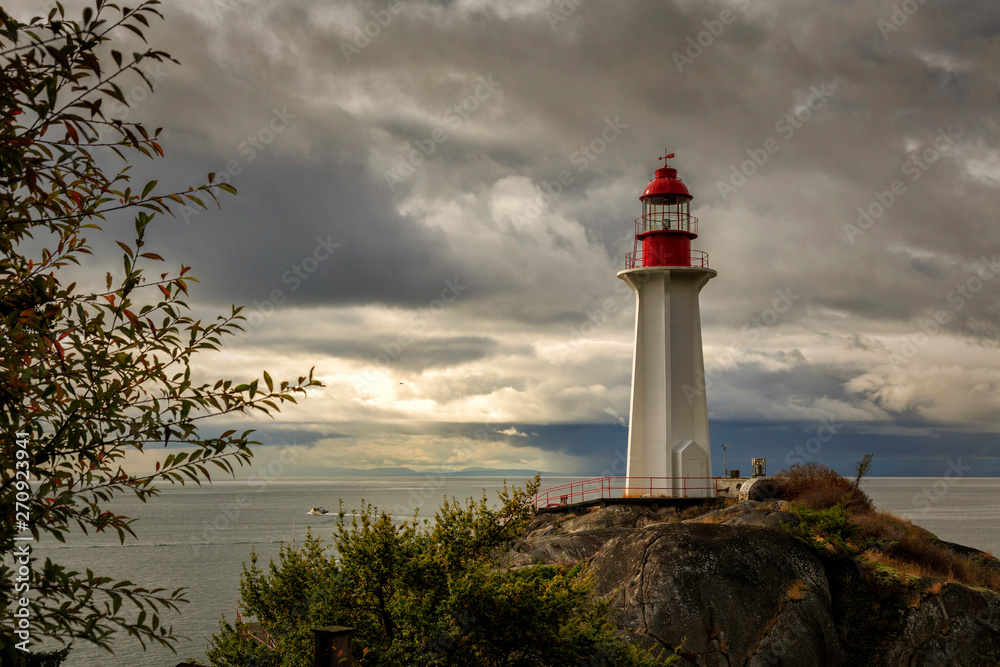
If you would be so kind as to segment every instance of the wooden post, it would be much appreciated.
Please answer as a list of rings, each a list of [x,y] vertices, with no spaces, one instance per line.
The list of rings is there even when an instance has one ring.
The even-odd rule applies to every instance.
[[[354,663],[351,651],[350,639],[354,628],[339,626],[328,626],[319,628],[313,628],[315,639],[314,667],[351,667]]]

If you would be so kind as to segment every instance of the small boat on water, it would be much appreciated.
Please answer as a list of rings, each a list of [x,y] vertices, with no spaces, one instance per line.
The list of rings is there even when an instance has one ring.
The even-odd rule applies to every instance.
[[[312,515],[325,515],[329,513],[325,508],[316,506],[318,507],[311,507],[307,514]]]

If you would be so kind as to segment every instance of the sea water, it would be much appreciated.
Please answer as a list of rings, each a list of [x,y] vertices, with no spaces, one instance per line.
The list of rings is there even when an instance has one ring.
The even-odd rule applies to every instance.
[[[285,479],[266,482],[222,481],[206,486],[165,487],[161,496],[144,504],[133,498],[121,498],[115,506],[119,512],[138,519],[134,527],[139,539],[127,538],[123,546],[115,535],[70,536],[65,545],[48,538],[35,545],[36,556],[49,556],[69,568],[128,580],[148,588],[160,587],[170,590],[185,586],[188,603],[181,606],[181,614],[166,612],[162,620],[187,638],[178,644],[176,653],[154,644],[144,651],[137,641],[125,637],[114,643],[115,655],[78,641],[66,664],[70,667],[106,667],[113,664],[134,667],[167,667],[189,659],[204,659],[211,633],[217,632],[222,615],[232,622],[239,602],[240,574],[253,549],[259,556],[259,565],[265,567],[284,543],[303,543],[307,530],[330,541],[337,519],[338,501],[342,499],[348,516],[365,502],[374,503],[400,519],[411,517],[419,507],[421,517],[432,517],[443,497],[480,498],[484,490],[493,501],[504,480],[492,477],[428,477],[381,477],[341,479]],[[1000,554],[1000,480],[998,478],[871,478],[861,484],[879,508],[905,516],[944,539]],[[553,486],[576,478],[544,478],[542,486]],[[330,515],[307,515],[311,506],[324,506]]]
[[[1000,533],[996,530],[1000,523],[1000,478],[971,478],[943,477],[939,478],[875,478],[863,481],[861,486],[870,496],[878,509],[892,512],[934,533],[939,539],[977,548],[1000,558]]]
[[[84,642],[76,642],[65,665],[69,667],[104,667],[124,665],[131,667],[164,667],[196,659],[204,662],[211,635],[218,630],[221,616],[232,622],[237,610],[241,572],[255,550],[263,570],[271,559],[277,560],[281,544],[302,544],[308,531],[330,543],[336,525],[338,505],[342,499],[347,521],[366,503],[372,503],[400,520],[412,517],[418,509],[422,518],[432,518],[444,497],[480,499],[485,491],[494,502],[505,481],[501,478],[452,477],[431,475],[408,477],[369,477],[325,479],[227,480],[204,485],[164,486],[159,497],[143,503],[133,496],[116,498],[114,510],[137,520],[133,527],[138,539],[127,537],[123,546],[116,534],[72,535],[62,544],[50,538],[34,545],[34,555],[42,559],[47,556],[68,568],[130,581],[139,586],[172,590],[185,586],[188,603],[180,605],[181,613],[163,612],[160,623],[173,626],[175,633],[188,638],[176,645],[176,655],[169,648],[147,643],[147,651],[135,640],[127,637],[113,643],[114,655]],[[309,508],[320,505],[331,512],[326,515],[308,515]],[[523,485],[524,479],[510,479],[511,483]]]

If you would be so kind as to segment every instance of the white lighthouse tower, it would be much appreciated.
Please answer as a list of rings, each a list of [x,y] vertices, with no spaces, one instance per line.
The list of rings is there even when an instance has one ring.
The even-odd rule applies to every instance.
[[[637,298],[627,464],[628,495],[714,496],[709,438],[699,302],[699,291],[717,273],[709,268],[707,253],[691,250],[691,240],[698,237],[697,220],[689,212],[692,195],[667,161],[675,155],[668,154],[641,196],[642,216],[636,220],[635,250],[627,256],[626,269],[616,274],[634,290]]]

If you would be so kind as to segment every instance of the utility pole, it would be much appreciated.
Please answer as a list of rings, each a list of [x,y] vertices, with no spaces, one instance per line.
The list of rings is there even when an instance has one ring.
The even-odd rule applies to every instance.
[[[726,450],[731,446],[726,444],[722,444],[721,446],[723,449],[723,462],[724,468],[723,477],[728,478],[729,474],[726,465]]]

